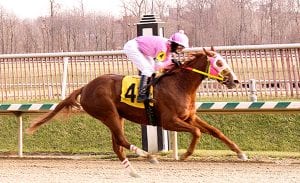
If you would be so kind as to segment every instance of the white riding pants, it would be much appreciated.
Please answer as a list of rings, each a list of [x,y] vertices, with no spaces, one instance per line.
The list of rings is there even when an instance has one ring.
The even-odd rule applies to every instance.
[[[146,56],[138,49],[138,45],[135,39],[128,41],[124,46],[124,50],[126,55],[141,72],[141,75],[145,75],[149,77],[155,72],[155,63],[154,59],[148,56]]]

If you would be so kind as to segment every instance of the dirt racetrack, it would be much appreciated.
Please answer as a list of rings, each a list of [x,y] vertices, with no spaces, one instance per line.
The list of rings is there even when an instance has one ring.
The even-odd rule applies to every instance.
[[[129,183],[133,182],[150,183],[174,183],[178,182],[182,183],[207,182],[224,183],[247,182],[256,183],[260,182],[271,183],[287,183],[300,182],[300,165],[299,161],[289,161],[257,162],[250,161],[246,162],[234,161],[221,161],[217,162],[207,161],[194,161],[190,160],[185,162],[177,161],[163,161],[156,165],[151,164],[145,161],[136,160],[130,161],[142,178],[131,178],[117,160],[81,159],[35,158],[31,159],[7,158],[0,158],[0,182],[3,183],[64,183],[71,183],[84,182],[93,183],[97,182],[102,183],[109,183],[124,182]]]

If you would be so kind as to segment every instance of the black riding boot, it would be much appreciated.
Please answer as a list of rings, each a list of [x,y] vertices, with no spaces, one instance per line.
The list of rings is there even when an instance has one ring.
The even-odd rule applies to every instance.
[[[147,98],[147,87],[146,87],[148,80],[149,77],[148,77],[144,75],[142,75],[140,81],[139,89],[138,93],[137,102],[140,103],[144,102]]]

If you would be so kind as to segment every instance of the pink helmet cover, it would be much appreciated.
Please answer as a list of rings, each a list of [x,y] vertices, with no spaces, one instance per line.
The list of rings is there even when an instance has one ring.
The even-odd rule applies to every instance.
[[[186,47],[184,48],[188,48],[189,46],[189,40],[187,36],[186,35],[183,30],[179,30],[179,31],[175,33],[172,36],[171,34],[170,41],[171,41],[175,42],[180,45]]]

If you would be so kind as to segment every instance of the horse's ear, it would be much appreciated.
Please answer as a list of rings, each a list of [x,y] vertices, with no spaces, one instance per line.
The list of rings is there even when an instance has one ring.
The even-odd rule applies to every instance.
[[[203,47],[203,50],[206,55],[208,55],[209,54],[207,50]]]
[[[210,57],[213,57],[214,56],[213,53],[212,53],[208,51],[203,47],[203,50],[206,55]]]

